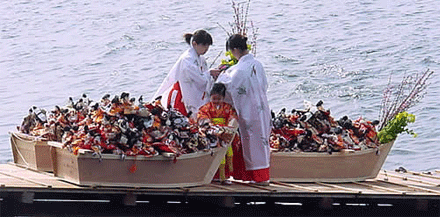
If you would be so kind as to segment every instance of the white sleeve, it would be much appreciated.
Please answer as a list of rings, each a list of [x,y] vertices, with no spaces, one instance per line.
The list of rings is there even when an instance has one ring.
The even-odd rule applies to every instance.
[[[201,67],[199,68],[196,63],[191,63],[189,59],[185,59],[181,67],[181,73],[183,81],[181,82],[185,82],[191,85],[193,85],[199,90],[205,90],[210,84],[212,80],[209,71],[202,71]]]

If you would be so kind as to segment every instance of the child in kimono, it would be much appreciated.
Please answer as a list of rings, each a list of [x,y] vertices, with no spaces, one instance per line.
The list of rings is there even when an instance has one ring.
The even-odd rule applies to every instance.
[[[221,126],[227,126],[235,128],[238,128],[237,115],[235,109],[229,104],[224,101],[226,89],[225,85],[221,83],[215,83],[210,93],[210,102],[209,102],[201,107],[200,108],[197,114],[197,123],[201,126],[207,124]],[[233,164],[232,159],[233,155],[233,151],[231,146],[229,146],[227,153],[225,157],[222,161],[217,172],[214,177],[213,181],[219,181],[223,184],[230,185],[231,181],[227,179],[232,176],[233,168]],[[233,142],[239,142],[239,137],[236,135]]]

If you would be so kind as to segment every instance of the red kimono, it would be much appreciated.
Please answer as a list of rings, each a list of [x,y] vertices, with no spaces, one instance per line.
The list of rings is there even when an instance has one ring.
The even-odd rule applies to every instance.
[[[231,145],[233,154],[227,154],[225,158],[225,162],[222,162],[219,169],[215,175],[213,179],[220,179],[232,177],[237,180],[250,181],[260,182],[269,180],[269,168],[262,169],[256,170],[246,170],[246,168],[243,156],[243,151],[241,143],[240,136],[236,135]],[[216,107],[210,102],[199,108],[197,116],[197,120],[205,119],[209,119],[213,124],[217,124],[221,126],[226,126],[233,118],[237,119],[238,117],[234,108],[230,104],[223,102],[220,106]],[[222,177],[223,170],[221,171],[224,167],[224,171],[225,177]]]
[[[209,119],[212,124],[222,126],[228,126],[231,120],[235,119],[236,121],[238,118],[235,109],[229,104],[224,102],[216,106],[211,102],[201,106],[198,112],[197,117],[198,122],[204,119]],[[218,170],[213,179],[219,179],[223,181],[234,175],[233,174],[233,156],[234,156],[232,147],[230,147],[225,157],[222,161]],[[239,136],[235,136],[231,146],[235,146],[240,142]]]

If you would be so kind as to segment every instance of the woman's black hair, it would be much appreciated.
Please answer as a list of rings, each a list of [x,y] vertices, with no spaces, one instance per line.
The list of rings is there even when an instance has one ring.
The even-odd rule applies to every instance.
[[[210,92],[211,97],[212,95],[217,94],[223,97],[225,97],[226,87],[223,83],[214,83],[214,84]]]
[[[226,42],[226,51],[234,49],[238,49],[242,51],[244,51],[248,49],[247,46],[247,37],[239,34],[232,34]]]
[[[191,44],[191,37],[193,42],[194,41],[198,44],[208,45],[212,45],[213,43],[212,37],[209,33],[204,30],[198,30],[193,33],[187,33],[183,36],[185,40],[188,44]]]

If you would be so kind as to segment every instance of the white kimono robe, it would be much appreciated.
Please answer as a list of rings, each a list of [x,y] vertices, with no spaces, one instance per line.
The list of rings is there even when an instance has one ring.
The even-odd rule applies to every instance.
[[[239,122],[239,128],[242,144],[244,161],[247,170],[255,170],[268,168],[270,165],[270,153],[269,140],[271,129],[271,120],[270,111],[266,94],[268,86],[266,75],[262,65],[259,61],[255,60],[251,53],[241,57],[238,63],[219,76],[217,82],[223,83],[227,86],[225,101],[232,104],[237,111]]]
[[[172,68],[167,76],[163,81],[160,87],[154,95],[153,99],[159,96],[162,96],[162,103],[165,108],[167,108],[167,100],[170,89],[177,82],[179,82],[182,94],[182,100],[185,106],[187,112],[192,112],[192,117],[196,118],[198,108],[210,101],[209,92],[213,84],[213,80],[209,72],[205,58],[202,56],[198,56],[195,49],[191,47],[182,54]]]

